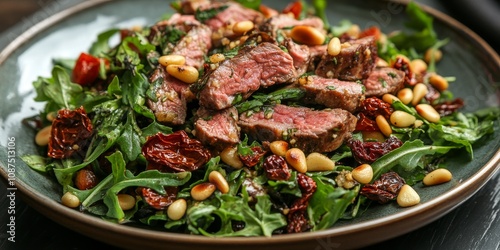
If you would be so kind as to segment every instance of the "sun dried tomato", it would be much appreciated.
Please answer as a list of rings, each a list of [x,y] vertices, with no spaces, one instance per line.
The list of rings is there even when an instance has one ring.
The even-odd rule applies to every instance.
[[[377,126],[376,121],[366,117],[363,113],[359,113],[359,118],[356,125],[355,131],[379,131],[378,124]]]
[[[358,38],[361,38],[369,36],[372,36],[376,39],[374,40],[379,40],[380,36],[381,36],[381,32],[379,27],[375,26],[372,26],[362,31],[361,32]]]
[[[288,223],[287,230],[288,233],[296,233],[303,232],[309,230],[311,226],[306,216],[307,208],[309,200],[317,189],[317,185],[313,179],[305,174],[299,173],[297,176],[297,182],[302,193],[302,197],[294,201],[287,215],[287,219]]]
[[[251,148],[252,152],[251,154],[245,155],[239,155],[240,160],[242,161],[244,165],[248,167],[252,167],[258,164],[260,160],[266,153],[266,151],[264,151],[262,147],[258,146],[255,146]]]
[[[380,204],[384,204],[396,198],[401,188],[405,183],[404,179],[399,176],[396,172],[391,172],[393,171],[382,174],[379,179],[372,184],[367,184],[361,189],[360,194],[372,200],[379,202]]]
[[[178,191],[178,187],[170,187],[168,186],[164,188],[166,193],[166,194],[163,195],[150,188],[143,187],[139,187],[136,191],[142,197],[144,201],[152,207],[158,210],[163,210],[167,208],[170,204],[174,202],[177,196]]]
[[[181,130],[168,135],[160,133],[153,136],[149,137],[147,141],[142,148],[142,152],[148,162],[148,169],[156,169],[162,172],[178,172],[193,171],[201,167],[208,162],[211,157],[210,151],[204,147],[200,141],[190,138],[185,131]]]
[[[287,180],[290,178],[291,174],[285,159],[283,157],[276,155],[271,155],[266,158],[263,164],[263,167],[265,171],[267,178],[271,180]]]
[[[462,99],[458,98],[452,101],[447,101],[433,106],[435,109],[442,117],[445,116],[449,115],[453,113],[459,109],[463,107],[464,103]]]
[[[85,147],[93,133],[93,128],[91,120],[88,117],[83,107],[81,107],[73,111],[65,109],[60,110],[56,118],[52,124],[51,135],[48,146],[48,156],[52,158],[61,159],[67,158],[71,156],[76,152]]]
[[[392,66],[392,68],[394,68],[402,71],[406,74],[405,75],[404,81],[406,85],[413,86],[417,84],[417,79],[416,81],[415,75],[411,70],[409,63],[403,57],[399,56],[398,56]]]
[[[425,100],[431,104],[433,104],[441,95],[441,93],[435,88],[430,84],[426,84],[428,91],[424,98],[427,99]]]
[[[75,186],[80,190],[87,190],[92,188],[96,186],[99,182],[97,177],[94,172],[90,169],[85,168],[76,172],[74,182]]]
[[[368,117],[369,118],[373,120],[379,115],[383,116],[387,119],[389,119],[394,110],[390,104],[376,97],[369,97],[371,98],[367,98],[361,103],[360,113],[362,113]]]
[[[347,145],[349,146],[356,161],[361,164],[366,163],[372,163],[380,157],[395,149],[399,148],[403,143],[403,142],[396,137],[391,136],[384,142],[371,142],[373,141],[365,142],[361,141],[352,139],[348,141]]]

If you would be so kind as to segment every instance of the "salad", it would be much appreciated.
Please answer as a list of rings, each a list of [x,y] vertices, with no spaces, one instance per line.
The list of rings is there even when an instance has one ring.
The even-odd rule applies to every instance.
[[[89,50],[74,59],[55,59],[51,78],[40,77],[34,83],[37,101],[46,103],[39,116],[24,119],[25,124],[37,130],[35,141],[40,151],[40,155],[25,155],[21,158],[35,170],[54,177],[62,187],[61,204],[118,223],[141,223],[165,231],[221,237],[240,236],[265,236],[323,230],[331,227],[338,221],[362,216],[367,207],[394,202],[404,208],[420,203],[420,197],[411,186],[420,182],[429,186],[450,182],[454,175],[446,169],[446,157],[454,152],[466,152],[473,159],[473,144],[493,133],[500,112],[497,107],[470,113],[461,112],[464,102],[448,90],[450,83],[461,80],[439,74],[437,69],[448,39],[438,37],[433,28],[433,19],[412,2],[407,5],[408,22],[406,31],[383,31],[376,26],[363,29],[347,20],[331,26],[325,13],[327,1],[294,1],[282,10],[273,9],[258,1],[239,0],[235,1],[182,0],[170,3],[176,14],[167,15],[151,26],[109,30],[100,34]],[[118,36],[119,44],[111,43]]]

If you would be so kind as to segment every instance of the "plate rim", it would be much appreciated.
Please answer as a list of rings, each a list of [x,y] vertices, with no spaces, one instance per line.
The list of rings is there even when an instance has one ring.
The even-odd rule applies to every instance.
[[[180,244],[205,244],[209,246],[221,245],[228,246],[236,244],[254,247],[258,245],[266,245],[295,242],[316,241],[320,238],[326,238],[345,237],[356,232],[357,236],[369,234],[373,236],[373,229],[383,227],[391,227],[392,234],[380,233],[379,237],[370,237],[362,243],[358,242],[357,246],[365,246],[398,236],[423,226],[435,220],[444,215],[467,200],[484,186],[500,168],[500,149],[498,149],[491,159],[475,173],[467,179],[441,195],[415,207],[407,208],[403,211],[376,219],[359,222],[353,225],[345,225],[320,231],[269,237],[253,237],[251,242],[246,237],[214,238],[203,236],[164,232],[127,226],[108,222],[94,216],[79,216],[80,212],[63,206],[59,203],[39,193],[21,180],[16,179],[16,187],[24,201],[29,205],[58,224],[71,229],[75,222],[79,223],[76,228],[81,229],[80,233],[103,242],[114,245],[117,241],[104,241],[93,233],[97,225],[102,229],[112,234],[114,238],[123,240],[119,246],[134,246],[134,238],[141,238],[149,241],[141,247],[148,246],[156,248],[160,242],[168,242]],[[0,53],[0,67],[15,50],[54,25],[68,18],[72,15],[109,2],[120,2],[117,0],[88,0],[64,9],[38,23],[25,31],[4,47]],[[500,68],[500,57],[492,47],[473,31],[453,18],[431,7],[417,3],[425,11],[453,30],[462,34],[468,41],[476,43],[494,63],[496,67]],[[419,218],[410,226],[405,223],[399,223],[405,226],[397,225],[400,220],[414,219]],[[4,182],[9,178],[2,163],[0,174]],[[462,197],[459,203],[446,203],[447,200],[455,200]],[[391,2],[407,5],[408,1],[393,1]]]

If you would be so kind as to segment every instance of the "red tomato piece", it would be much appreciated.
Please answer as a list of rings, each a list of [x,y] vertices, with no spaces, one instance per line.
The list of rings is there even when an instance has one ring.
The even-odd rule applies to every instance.
[[[301,13],[303,8],[301,1],[296,1],[289,4],[284,8],[282,12],[285,14],[289,13],[293,13],[295,19],[299,19]]]
[[[100,66],[101,62],[101,59],[85,53],[81,53],[79,57],[73,70],[73,81],[81,85],[87,85],[91,84],[96,81],[99,75]]]
[[[379,40],[381,33],[380,29],[376,26],[372,26],[364,30],[360,33],[359,38],[361,38],[369,36],[374,36],[375,40]]]

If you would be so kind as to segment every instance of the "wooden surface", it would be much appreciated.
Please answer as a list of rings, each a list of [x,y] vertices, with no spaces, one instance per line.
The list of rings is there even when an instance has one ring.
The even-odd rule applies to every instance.
[[[415,231],[370,247],[368,249],[441,249],[500,249],[500,175],[498,172],[476,195],[443,217]],[[115,249],[115,248],[72,231],[48,219],[24,203],[21,199],[17,199],[16,210],[16,243],[7,242],[8,203],[6,186],[2,183],[0,187],[0,250],[19,249]],[[24,20],[29,18],[37,9],[49,7],[53,4],[69,0],[0,0],[0,32],[4,32],[14,24],[21,25]],[[446,12],[448,11],[440,3],[433,0],[422,0],[418,1]],[[319,246],[314,249],[337,249]]]

